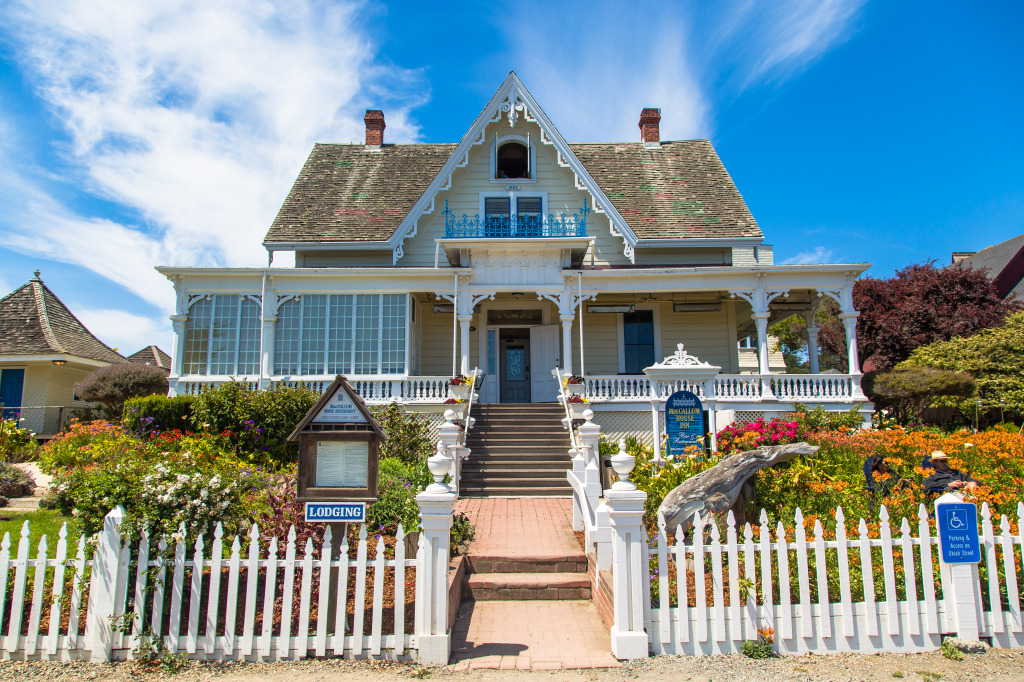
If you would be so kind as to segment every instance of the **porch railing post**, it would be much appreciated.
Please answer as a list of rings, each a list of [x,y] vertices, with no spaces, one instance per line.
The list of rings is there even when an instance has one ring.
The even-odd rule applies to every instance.
[[[451,466],[451,459],[445,452],[443,444],[439,444],[437,454],[428,459],[428,466],[435,481],[416,497],[420,511],[421,543],[417,556],[416,619],[415,631],[417,639],[418,659],[421,664],[436,665],[447,665],[451,652],[451,634],[448,628],[448,573],[450,550],[450,530],[452,526],[452,510],[457,496],[443,481]]]
[[[99,662],[112,660],[113,625],[111,619],[115,612],[116,606],[115,602],[120,568],[121,537],[119,530],[125,515],[124,507],[118,506],[106,515],[102,529],[98,536],[98,545],[95,551],[89,589],[85,636],[85,641],[90,650],[90,661]]]
[[[583,469],[582,476],[584,483],[584,491],[589,509],[598,509],[602,490],[599,447],[601,426],[593,422],[594,413],[590,410],[585,410],[584,415],[586,421],[578,427],[578,432]],[[609,548],[598,546],[597,551],[599,568],[607,568],[610,563]],[[595,541],[588,532],[585,542],[588,547]]]
[[[611,646],[613,655],[620,660],[646,658],[649,653],[648,636],[645,629],[645,608],[650,603],[650,582],[645,558],[647,537],[642,521],[647,494],[626,479],[635,464],[635,458],[626,452],[624,439],[619,444],[619,453],[612,458],[612,466],[619,479],[604,493],[612,530],[613,624],[611,631]]]
[[[452,461],[449,473],[451,477],[451,488],[458,495],[461,469],[462,452],[463,448],[458,445],[460,430],[459,426],[454,423],[455,412],[447,409],[444,413],[444,421],[438,428],[438,437],[439,443],[443,443],[446,451]]]

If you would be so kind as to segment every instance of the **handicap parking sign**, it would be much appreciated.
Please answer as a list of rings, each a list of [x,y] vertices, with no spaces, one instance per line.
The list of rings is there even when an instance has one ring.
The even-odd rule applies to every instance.
[[[940,503],[936,507],[936,514],[942,560],[946,563],[979,563],[981,558],[976,505],[968,503]]]

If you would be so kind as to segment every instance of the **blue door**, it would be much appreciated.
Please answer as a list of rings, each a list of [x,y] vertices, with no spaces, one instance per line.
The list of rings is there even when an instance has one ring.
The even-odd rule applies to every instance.
[[[24,380],[24,369],[5,369],[0,371],[0,404],[4,405],[3,418],[12,418],[20,414]]]

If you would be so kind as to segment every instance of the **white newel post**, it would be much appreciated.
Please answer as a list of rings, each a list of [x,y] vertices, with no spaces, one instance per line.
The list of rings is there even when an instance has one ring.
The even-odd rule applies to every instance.
[[[608,528],[607,515],[601,499],[602,489],[599,446],[601,430],[600,426],[593,422],[594,412],[588,409],[583,414],[585,421],[578,429],[579,441],[582,449],[584,490],[589,508],[595,510],[595,523],[598,529]],[[611,545],[589,533],[584,541],[587,546],[596,545],[596,555],[598,570],[607,570],[611,565]]]
[[[91,653],[89,658],[93,662],[111,661],[112,657],[112,640],[113,632],[111,619],[115,611],[115,600],[119,578],[121,542],[119,529],[125,515],[124,507],[118,506],[106,515],[102,529],[98,536],[98,544],[94,555],[89,590],[85,636],[85,642]]]
[[[461,471],[462,447],[458,445],[460,427],[453,422],[456,416],[454,410],[445,410],[444,415],[445,422],[438,427],[438,436],[439,444],[444,444],[444,450],[451,458],[450,472],[451,480],[450,486],[457,495]]]
[[[939,557],[941,572],[943,593],[945,597],[947,615],[955,629],[959,638],[970,641],[979,640],[981,630],[983,605],[981,599],[978,563],[947,563],[942,560],[942,552],[940,547]],[[939,519],[939,506],[946,504],[963,504],[964,500],[952,493],[946,493],[935,501],[936,519]]]
[[[468,314],[459,314],[458,317],[460,332],[460,374],[465,376],[469,374],[470,370],[470,327],[472,319],[472,312]]]
[[[650,599],[650,583],[645,559],[646,531],[642,522],[647,495],[626,479],[635,465],[635,458],[626,452],[624,439],[619,444],[619,453],[612,458],[612,466],[619,478],[605,494],[613,536],[613,613],[614,623],[611,629],[611,646],[613,655],[620,660],[646,658],[649,653],[648,639],[644,624],[645,605]]]
[[[418,659],[421,664],[436,665],[447,665],[451,650],[451,635],[448,629],[448,579],[450,530],[452,525],[452,511],[457,495],[442,481],[451,468],[451,458],[445,454],[443,444],[439,444],[437,453],[428,460],[428,466],[435,482],[416,497],[420,510],[421,528],[420,548],[417,557],[416,588],[416,621],[415,632],[417,636]]]
[[[561,366],[563,374],[571,376],[573,372],[572,361],[572,327],[574,320],[574,316],[566,316],[560,316],[562,327],[562,343]]]

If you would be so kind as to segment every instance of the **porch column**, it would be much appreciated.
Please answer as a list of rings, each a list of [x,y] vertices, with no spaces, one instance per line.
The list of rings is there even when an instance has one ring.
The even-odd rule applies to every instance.
[[[818,337],[820,328],[815,325],[813,317],[813,310],[808,316],[808,322],[806,330],[808,341],[808,350],[810,369],[811,374],[819,374],[818,351]]]
[[[277,319],[277,315],[262,315],[262,330],[260,371],[259,382],[259,388],[263,389],[268,387],[270,383],[270,377],[273,372],[275,330],[275,326]]]
[[[459,314],[458,319],[460,330],[460,339],[459,343],[460,349],[460,374],[467,375],[470,371],[470,326],[473,314],[469,314]]]
[[[856,335],[856,322],[859,316],[859,312],[845,312],[840,315],[845,329],[848,354],[848,374],[861,374],[861,369],[859,363],[859,356]]]
[[[185,327],[187,315],[171,315],[169,319],[171,320],[174,339],[171,374],[172,377],[179,377],[182,371],[183,363]]]
[[[575,318],[571,315],[562,315],[560,318],[562,326],[562,343],[561,366],[563,374],[568,375],[573,375],[571,339],[572,327]]]

